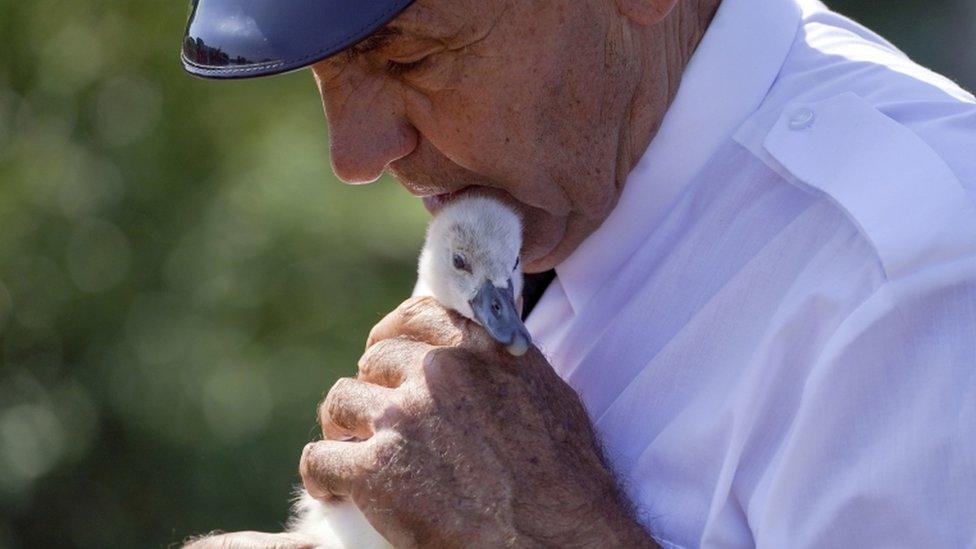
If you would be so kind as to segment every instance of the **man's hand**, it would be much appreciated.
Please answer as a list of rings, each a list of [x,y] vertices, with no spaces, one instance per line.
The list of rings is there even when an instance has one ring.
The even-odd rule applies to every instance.
[[[576,393],[556,375],[537,348],[518,358],[510,356],[478,326],[427,297],[407,301],[373,328],[359,364],[359,377],[338,380],[319,409],[325,441],[307,445],[302,455],[301,472],[306,489],[315,497],[350,496],[380,532],[396,546],[478,547],[513,546],[655,546],[634,518],[603,461],[590,423]]]

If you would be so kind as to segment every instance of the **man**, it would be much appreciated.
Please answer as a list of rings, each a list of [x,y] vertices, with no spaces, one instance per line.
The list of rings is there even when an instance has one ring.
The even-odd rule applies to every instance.
[[[304,484],[314,496],[350,495],[380,532],[398,546],[561,546],[964,547],[976,543],[976,103],[955,84],[914,64],[883,39],[811,0],[442,0],[307,3],[277,2],[273,10],[242,0],[199,0],[184,55],[188,70],[211,78],[261,75],[311,65],[331,129],[332,167],[348,183],[370,183],[387,170],[432,209],[461,189],[498,197],[517,208],[526,221],[525,269],[557,274],[526,322],[540,350],[514,360],[489,345],[481,330],[427,300],[410,300],[373,328],[356,379],[339,380],[319,410],[327,440],[307,446],[300,461]],[[211,540],[216,544],[301,544],[284,535],[239,534]]]

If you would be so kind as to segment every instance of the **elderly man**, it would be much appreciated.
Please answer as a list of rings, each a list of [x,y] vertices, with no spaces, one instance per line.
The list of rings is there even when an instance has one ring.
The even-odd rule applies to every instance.
[[[384,536],[397,546],[965,547],[976,540],[976,103],[950,81],[913,63],[883,39],[812,0],[624,0],[355,0],[303,1],[199,0],[188,29],[183,61],[190,72],[216,78],[257,76],[310,66],[318,83],[330,129],[334,172],[347,183],[368,183],[388,171],[432,210],[461,192],[484,193],[513,205],[525,219],[525,270],[554,273],[526,322],[539,348],[517,360],[484,343],[479,330],[428,300],[410,300],[373,328],[356,377],[335,384],[319,411],[327,440],[307,446],[300,462],[303,482],[314,496],[349,495]],[[212,538],[213,543],[301,545],[301,539],[251,533]]]

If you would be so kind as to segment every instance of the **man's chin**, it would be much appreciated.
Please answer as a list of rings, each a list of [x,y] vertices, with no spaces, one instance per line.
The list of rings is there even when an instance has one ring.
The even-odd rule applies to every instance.
[[[525,273],[530,274],[543,272],[554,268],[566,258],[570,253],[557,253],[558,245],[548,253],[533,254],[533,250],[526,250],[524,257],[526,257],[523,263],[523,268]]]
[[[598,228],[602,220],[588,219],[580,216],[558,217],[547,215],[540,219],[534,219],[528,223],[523,252],[524,271],[528,273],[534,273],[546,271],[554,268],[571,256],[587,237]]]
[[[522,254],[523,262],[523,270],[527,273],[534,273],[546,271],[552,269],[570,255],[576,246],[566,242],[567,230],[566,220],[562,218],[547,217],[546,219],[534,219],[528,221],[524,238]]]

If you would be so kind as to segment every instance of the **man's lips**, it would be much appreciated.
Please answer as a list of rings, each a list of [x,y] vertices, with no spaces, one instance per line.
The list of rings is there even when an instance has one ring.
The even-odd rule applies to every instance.
[[[424,206],[432,214],[436,214],[447,204],[475,188],[474,186],[468,186],[456,191],[435,195],[425,196],[422,198]]]

